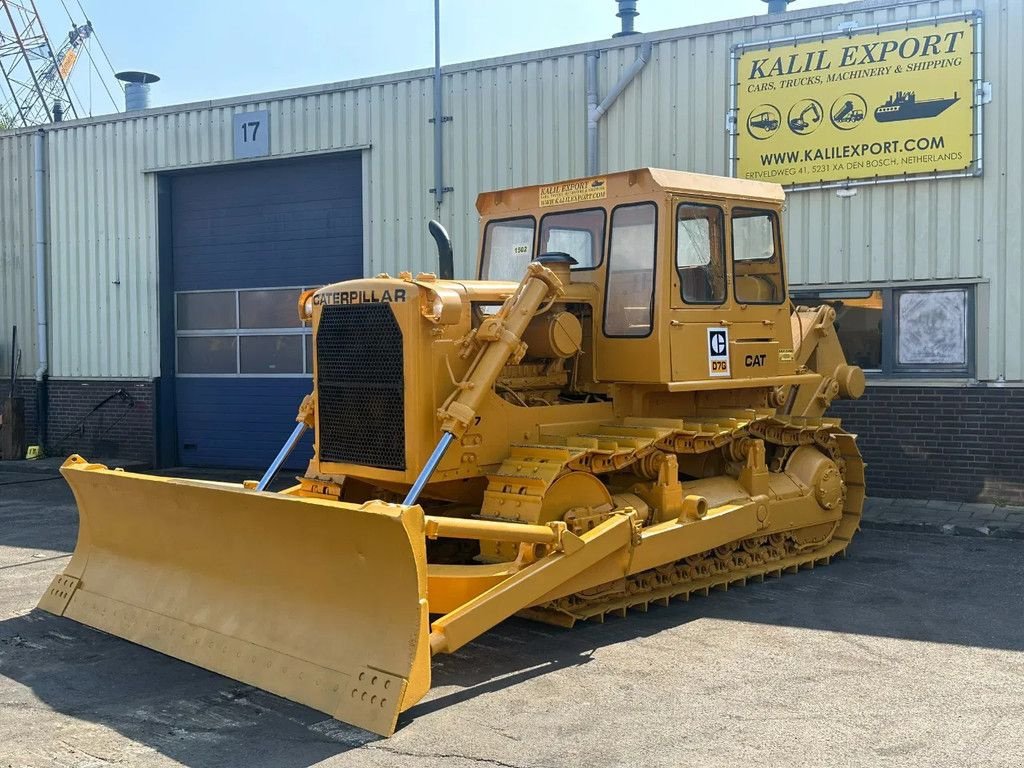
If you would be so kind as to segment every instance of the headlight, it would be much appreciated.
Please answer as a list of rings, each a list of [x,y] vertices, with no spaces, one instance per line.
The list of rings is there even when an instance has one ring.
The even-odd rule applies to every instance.
[[[462,311],[462,298],[458,292],[450,288],[441,285],[427,287],[420,283],[419,284],[423,291],[421,301],[421,313],[425,319],[436,324],[453,324],[458,322]]]
[[[445,305],[443,299],[438,295],[434,293],[431,305],[431,309],[430,311],[431,317],[435,322],[440,320],[444,310]]]
[[[312,289],[303,292],[300,296],[298,302],[298,312],[300,321],[308,321],[312,319],[314,304],[313,300],[316,289]]]

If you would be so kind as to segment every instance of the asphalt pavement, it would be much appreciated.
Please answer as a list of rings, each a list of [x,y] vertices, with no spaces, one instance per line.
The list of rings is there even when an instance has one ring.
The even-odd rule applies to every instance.
[[[434,659],[434,688],[425,700],[401,716],[397,735],[384,740],[302,706],[33,608],[52,577],[64,567],[77,535],[73,499],[62,481],[44,473],[7,471],[0,478],[0,768],[150,766],[305,768],[309,766],[527,766],[1022,766],[1024,753],[1024,540],[871,529],[861,531],[845,561],[758,584],[567,631],[516,619],[506,622],[455,654]]]

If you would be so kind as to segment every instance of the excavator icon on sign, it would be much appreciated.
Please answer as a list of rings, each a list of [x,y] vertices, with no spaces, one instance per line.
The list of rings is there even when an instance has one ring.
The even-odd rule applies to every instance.
[[[799,135],[811,134],[821,123],[823,115],[821,105],[815,99],[803,99],[792,106],[788,114],[788,125],[791,131]]]

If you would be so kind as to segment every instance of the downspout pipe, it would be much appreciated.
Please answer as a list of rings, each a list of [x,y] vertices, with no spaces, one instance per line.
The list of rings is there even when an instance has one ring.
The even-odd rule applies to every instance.
[[[35,372],[37,426],[38,440],[39,446],[45,446],[47,421],[48,340],[47,306],[46,235],[46,198],[45,131],[41,129],[34,134],[34,165],[35,289],[36,339],[37,344],[38,366]]]
[[[641,43],[638,55],[601,102],[597,102],[597,63],[598,53],[588,54],[586,62],[587,129],[587,142],[586,175],[598,174],[598,124],[611,106],[650,60],[652,53],[652,42],[645,40]]]
[[[435,57],[433,77],[434,139],[434,196],[435,204],[439,209],[443,202],[444,193],[443,162],[443,136],[442,132],[443,120],[442,75],[441,71],[440,36],[440,0],[434,0],[434,37]]]

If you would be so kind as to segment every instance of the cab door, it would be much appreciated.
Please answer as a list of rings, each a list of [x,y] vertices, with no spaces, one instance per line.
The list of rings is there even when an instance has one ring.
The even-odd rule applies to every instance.
[[[670,284],[672,377],[674,381],[764,379],[791,372],[793,352],[778,210],[763,206],[679,198],[674,201],[674,269]]]
[[[676,382],[702,380],[731,377],[733,372],[731,349],[733,337],[731,333],[733,306],[726,238],[727,211],[723,203],[676,197],[672,197],[673,242],[669,262],[668,297],[672,380]]]
[[[768,378],[792,372],[793,349],[788,295],[785,279],[779,211],[763,205],[738,203],[729,208],[727,241],[732,279],[733,324],[730,342],[734,378]]]

